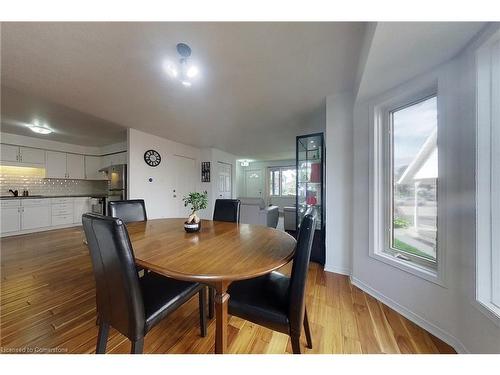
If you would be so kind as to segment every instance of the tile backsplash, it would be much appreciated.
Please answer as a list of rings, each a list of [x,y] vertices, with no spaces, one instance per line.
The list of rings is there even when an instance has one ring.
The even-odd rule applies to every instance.
[[[44,178],[45,172],[43,168],[0,166],[0,196],[10,195],[9,189],[18,190],[20,196],[24,190],[28,190],[30,195],[43,195],[47,196],[56,195],[61,195],[102,194],[106,194],[108,185],[107,181],[96,181],[80,180]]]

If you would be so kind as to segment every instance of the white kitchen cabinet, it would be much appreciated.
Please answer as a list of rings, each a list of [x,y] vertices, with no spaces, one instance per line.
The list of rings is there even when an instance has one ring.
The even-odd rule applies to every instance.
[[[107,180],[107,175],[103,172],[98,172],[102,167],[102,158],[98,156],[89,156],[85,155],[85,178],[88,180]]]
[[[21,201],[21,230],[27,230],[39,228],[47,227],[51,225],[51,214],[50,199],[25,199]]]
[[[24,147],[9,145],[1,144],[1,161],[5,163],[6,162],[13,162],[17,165],[27,164],[28,165],[45,165],[45,150],[34,148],[28,147]]]
[[[52,226],[65,225],[69,224],[73,224],[74,220],[74,198],[52,198],[51,207],[51,218]]]
[[[20,147],[19,150],[20,161],[23,163],[34,164],[45,164],[45,150],[27,147]]]
[[[127,164],[127,152],[120,152],[115,154],[107,155],[102,156],[102,168],[108,167],[112,165],[123,164]]]
[[[64,152],[46,151],[46,178],[60,178],[81,179],[85,179],[85,164],[83,155],[63,153]]]
[[[60,152],[50,151],[46,151],[46,178],[67,178],[66,159],[66,153]]]
[[[3,200],[0,202],[1,210],[1,222],[0,229],[2,234],[12,232],[18,232],[21,228],[21,211],[20,202],[17,198],[12,200]]]
[[[17,146],[8,145],[4,144],[0,144],[0,154],[1,154],[0,158],[2,162],[18,162],[19,156],[19,147]]]
[[[90,202],[91,198],[89,197],[76,197],[78,198],[74,198],[73,223],[76,224],[82,224],[82,215],[86,213],[91,212],[91,204]]]
[[[85,179],[85,168],[84,157],[83,155],[73,154],[66,154],[67,159],[66,164],[67,176],[71,179]]]

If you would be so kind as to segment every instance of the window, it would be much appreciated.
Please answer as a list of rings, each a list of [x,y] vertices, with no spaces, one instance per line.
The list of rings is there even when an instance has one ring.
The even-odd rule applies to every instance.
[[[439,183],[439,117],[438,76],[428,78],[425,86],[421,83],[408,85],[397,90],[394,96],[385,95],[379,104],[373,106],[370,114],[373,127],[370,133],[371,162],[370,167],[370,221],[369,256],[437,284],[444,285],[444,256],[441,250],[445,248],[440,234],[444,227],[444,220],[439,226],[440,210],[445,198],[442,187]]]
[[[494,317],[497,322],[500,315],[500,33],[478,51],[477,60],[477,141],[476,150],[477,154],[476,163],[476,202],[477,206],[476,219],[476,297],[481,307],[487,311],[488,315]]]
[[[389,193],[390,215],[389,229],[390,233],[387,252],[399,258],[435,268],[437,248],[437,208],[438,160],[437,133],[437,96],[432,96],[389,112],[389,166],[390,189]]]
[[[274,167],[269,170],[269,191],[271,196],[296,196],[296,167]]]

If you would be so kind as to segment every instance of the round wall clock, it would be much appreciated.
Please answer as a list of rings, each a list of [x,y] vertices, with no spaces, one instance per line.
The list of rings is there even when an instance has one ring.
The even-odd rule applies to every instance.
[[[155,167],[159,165],[161,161],[161,157],[159,153],[157,151],[153,150],[147,150],[144,154],[144,159],[146,163],[147,164],[152,167]]]

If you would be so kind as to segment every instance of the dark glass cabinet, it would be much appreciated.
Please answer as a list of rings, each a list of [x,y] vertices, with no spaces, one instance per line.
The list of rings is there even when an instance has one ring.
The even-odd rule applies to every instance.
[[[324,179],[325,162],[324,153],[324,138],[323,133],[308,134],[296,137],[296,162],[297,172],[296,201],[296,223],[298,229],[301,221],[308,207],[312,206],[316,207],[318,216],[311,256],[311,261],[325,265],[325,234]]]

